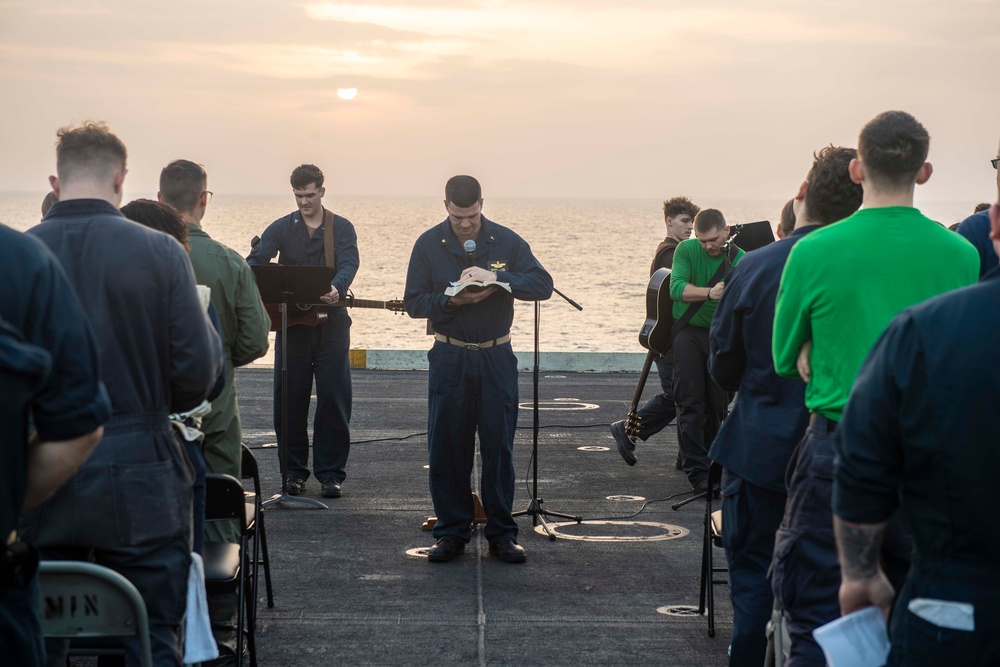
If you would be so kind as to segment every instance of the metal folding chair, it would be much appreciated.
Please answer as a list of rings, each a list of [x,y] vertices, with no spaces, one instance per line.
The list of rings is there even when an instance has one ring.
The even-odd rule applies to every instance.
[[[252,578],[253,586],[253,615],[251,622],[255,623],[258,598],[258,566],[263,566],[268,608],[273,608],[274,604],[271,574],[264,518],[261,505],[262,501],[259,471],[257,460],[251,450],[243,443],[242,448],[242,460],[241,467],[243,480],[253,480],[253,493],[246,493],[248,501],[252,495],[252,502],[247,503],[248,524],[247,529],[249,540],[253,542],[253,553],[251,561],[253,568]]]
[[[232,476],[221,474],[207,474],[206,479],[206,521],[233,521],[239,528],[240,540],[238,544],[223,542],[206,542],[203,557],[205,564],[206,588],[209,594],[237,592],[238,604],[236,631],[237,635],[237,657],[242,655],[245,630],[251,667],[256,667],[255,627],[253,621],[253,605],[247,589],[253,585],[248,580],[251,571],[248,552],[247,505],[242,484]]]
[[[42,627],[45,637],[71,639],[100,639],[118,637],[136,637],[139,643],[141,666],[149,667],[153,666],[146,606],[135,586],[124,577],[108,568],[91,563],[76,561],[41,561],[39,569],[39,579],[43,603]],[[117,648],[110,648],[104,645],[82,648],[71,644],[71,654],[98,655],[122,652]]]
[[[722,510],[713,510],[713,500],[717,489],[721,487],[722,467],[713,461],[709,466],[708,484],[709,492],[705,493],[705,503],[703,545],[701,571],[699,579],[700,589],[699,614],[707,611],[708,629],[709,637],[715,637],[715,625],[714,586],[718,584],[728,584],[728,579],[714,579],[715,574],[728,572],[728,567],[718,567],[714,565],[713,549],[717,546],[722,548]]]

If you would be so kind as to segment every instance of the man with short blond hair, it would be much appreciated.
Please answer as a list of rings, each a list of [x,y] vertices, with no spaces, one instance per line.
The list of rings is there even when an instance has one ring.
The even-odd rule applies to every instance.
[[[183,653],[182,632],[191,557],[192,483],[190,466],[173,432],[167,415],[193,409],[207,397],[223,367],[222,347],[196,291],[193,271],[184,248],[171,237],[126,220],[118,210],[126,173],[126,147],[103,123],[89,122],[82,126],[60,130],[57,148],[57,175],[49,179],[59,198],[43,223],[29,231],[49,247],[60,261],[86,312],[100,351],[101,374],[114,409],[101,443],[69,484],[22,521],[25,538],[40,547],[44,559],[87,559],[118,571],[137,587],[147,606],[154,663],[181,666]],[[65,662],[66,641],[49,642],[50,665]],[[138,638],[126,639],[127,659],[138,663]]]

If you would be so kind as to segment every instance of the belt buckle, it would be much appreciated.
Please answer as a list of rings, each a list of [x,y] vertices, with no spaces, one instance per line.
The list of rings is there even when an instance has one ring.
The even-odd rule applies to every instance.
[[[466,350],[475,351],[480,351],[482,348],[481,344],[477,343],[467,343],[463,346]]]

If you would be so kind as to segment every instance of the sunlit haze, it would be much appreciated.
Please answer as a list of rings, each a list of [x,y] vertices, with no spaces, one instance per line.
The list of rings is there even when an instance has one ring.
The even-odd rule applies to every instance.
[[[830,143],[853,145],[862,124],[887,108],[910,111],[928,127],[934,176],[919,192],[922,199],[988,201],[996,197],[995,173],[989,165],[1000,139],[1000,3],[995,0],[787,0],[676,2],[668,0],[466,0],[350,2],[259,0],[172,1],[0,0],[0,190],[44,193],[54,166],[55,129],[85,119],[105,119],[130,149],[127,192],[154,192],[160,168],[176,157],[205,164],[214,193],[287,193],[289,171],[300,162],[316,162],[327,174],[330,195],[441,195],[446,178],[459,172],[479,176],[487,197],[655,197],[673,196],[782,199],[792,195],[808,167],[812,151]]]

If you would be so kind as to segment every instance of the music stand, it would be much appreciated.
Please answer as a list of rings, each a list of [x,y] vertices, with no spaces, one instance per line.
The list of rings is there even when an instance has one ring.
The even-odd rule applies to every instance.
[[[533,442],[532,446],[533,482],[530,504],[526,509],[518,511],[512,513],[512,517],[524,516],[528,515],[532,516],[534,527],[540,523],[552,542],[558,538],[545,521],[545,516],[559,518],[570,519],[579,524],[583,521],[582,517],[548,510],[541,507],[543,500],[538,497],[538,446],[539,424],[539,398],[538,394],[540,362],[539,331],[540,319],[540,301],[534,301],[534,355],[532,376],[533,380]],[[557,289],[553,287],[553,292],[561,297],[578,310],[583,310],[581,306]]]
[[[746,252],[750,252],[763,247],[775,241],[773,230],[770,222],[765,220],[755,222],[736,224],[730,226],[730,240]]]
[[[282,353],[281,358],[281,405],[282,427],[279,461],[281,477],[281,491],[262,503],[262,509],[283,502],[298,503],[328,510],[325,504],[314,499],[292,496],[287,493],[287,452],[288,448],[287,433],[288,428],[287,405],[287,321],[289,304],[320,304],[320,297],[330,292],[331,280],[336,272],[330,267],[288,266],[269,264],[251,266],[263,303],[281,304]]]

